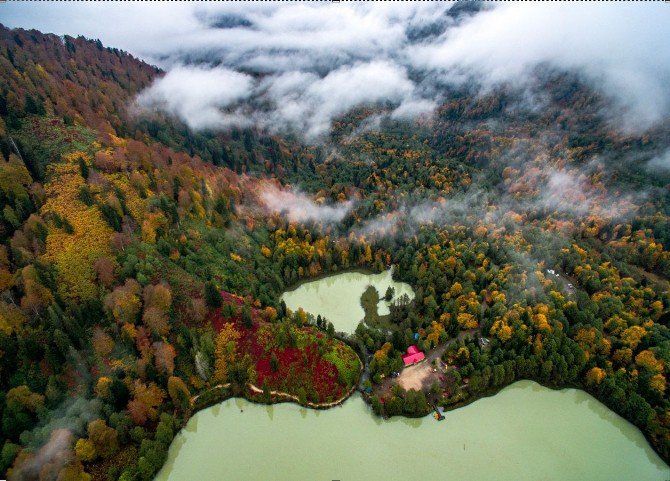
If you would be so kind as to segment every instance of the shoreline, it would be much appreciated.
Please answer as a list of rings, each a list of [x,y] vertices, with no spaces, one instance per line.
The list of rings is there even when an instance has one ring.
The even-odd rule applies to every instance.
[[[664,463],[670,467],[670,459],[666,459],[660,452],[656,450],[650,437],[638,426],[619,413],[614,410],[594,394],[578,384],[572,384],[561,386],[551,384],[535,379],[526,377],[515,380],[508,384],[487,389],[479,395],[460,401],[448,406],[440,406],[441,412],[445,414],[468,406],[480,400],[495,397],[503,390],[521,381],[530,381],[553,391],[561,391],[571,389],[583,392],[598,401],[610,411],[632,425],[641,433],[653,452],[655,452]],[[225,393],[223,397],[219,397],[196,408],[192,405],[184,419],[185,424],[192,416],[200,411],[224,402],[232,398],[240,398],[254,404],[268,405],[292,403],[304,408],[316,410],[328,410],[341,405],[352,397],[355,392],[359,391],[358,387],[364,367],[361,361],[361,368],[357,382],[341,397],[337,400],[325,403],[301,403],[296,396],[279,391],[271,391],[271,396],[277,396],[281,398],[267,401],[249,397],[243,394],[239,395],[229,391]],[[364,392],[359,392],[361,400],[367,407],[371,416],[378,419],[387,420],[394,418],[420,419],[432,417],[430,413],[420,416],[414,416],[403,414],[388,417],[378,415],[373,411],[369,400],[370,396]],[[216,389],[230,389],[230,383],[225,383],[213,387],[192,397],[189,401],[191,403],[195,402],[202,396]],[[261,394],[263,390],[250,383],[245,387],[257,394]]]
[[[559,386],[548,384],[529,378],[516,379],[512,382],[503,386],[488,390],[480,396],[477,396],[444,409],[445,414],[449,411],[453,411],[467,406],[485,398],[492,398],[497,395],[502,391],[521,382],[528,381],[550,390],[557,391],[575,390],[590,396],[601,404],[609,411],[628,423],[641,433],[647,444],[651,452],[655,453],[658,457],[666,466],[670,467],[670,463],[655,449],[653,445],[641,429],[633,423],[610,408],[592,393],[577,385]],[[318,407],[314,407],[303,404],[291,399],[274,400],[270,402],[266,402],[255,399],[250,399],[245,396],[234,395],[230,395],[213,404],[219,404],[234,398],[243,399],[252,404],[271,406],[275,404],[291,403],[301,407],[316,410],[327,410],[342,404],[351,398],[357,389],[354,387],[344,396],[338,400],[331,403],[327,406],[322,405]],[[371,418],[385,421],[395,418],[421,419],[426,418],[427,421],[432,421],[432,415],[428,414],[423,416],[413,416],[401,415],[389,417],[383,417],[375,414],[367,400],[366,394],[361,393],[360,399],[366,407],[366,409]],[[190,415],[186,422],[190,419]]]
[[[270,405],[291,402],[303,407],[312,409],[325,410],[340,405],[352,396],[358,389],[361,377],[365,369],[365,366],[358,353],[354,350],[355,355],[359,361],[359,372],[356,380],[345,394],[333,401],[319,403],[315,403],[308,401],[304,403],[300,402],[298,396],[286,392],[278,391],[270,391],[270,397],[276,396],[284,399],[271,399],[267,401],[260,400],[254,397],[250,397],[242,393],[242,395],[237,396],[230,392],[231,383],[219,384],[197,394],[193,396],[189,399],[189,412],[186,417],[186,421],[198,412],[202,410],[225,401],[233,397],[239,397],[253,403]],[[196,407],[197,400],[211,393],[216,390],[225,390],[229,392],[222,393],[222,397],[212,400],[212,402],[206,401],[204,405]],[[262,394],[263,390],[252,383],[249,383],[244,387],[255,394]]]
[[[202,410],[224,402],[232,398],[240,398],[255,404],[270,405],[288,403],[292,403],[305,408],[317,410],[327,410],[342,405],[358,391],[362,400],[373,418],[387,420],[394,417],[398,418],[419,419],[431,416],[431,414],[416,416],[401,414],[389,417],[378,415],[373,411],[370,400],[371,396],[360,389],[361,378],[366,368],[361,356],[351,344],[336,336],[335,338],[351,346],[359,362],[359,373],[356,381],[344,395],[334,401],[319,403],[307,402],[301,403],[296,395],[280,391],[270,391],[271,399],[267,401],[258,398],[257,394],[262,394],[262,389],[252,383],[246,385],[244,389],[252,392],[257,396],[249,396],[247,392],[235,393],[230,390],[231,383],[218,384],[189,398],[189,409],[184,418],[185,424],[195,414]],[[650,447],[666,465],[670,466],[670,459],[666,459],[655,447],[651,437],[642,429],[624,416],[613,409],[593,392],[588,391],[582,384],[572,383],[560,386],[529,377],[523,377],[506,384],[489,388],[476,395],[447,406],[439,406],[441,412],[445,414],[468,406],[482,399],[494,397],[504,389],[521,381],[530,381],[550,390],[559,391],[570,389],[581,391],[589,395],[602,404],[610,411],[632,425],[639,430]],[[196,406],[197,400],[211,393],[214,397],[205,401],[202,405]],[[218,395],[213,394],[215,390],[225,391]]]
[[[286,287],[283,291],[280,297],[280,302],[285,294],[296,290],[303,285],[312,282],[318,281],[345,273],[358,273],[366,275],[377,275],[384,272],[389,269],[393,269],[393,265],[385,270],[380,272],[376,272],[369,268],[361,267],[351,267],[336,271],[332,271],[328,273],[321,273],[315,276],[301,279],[289,287]]]
[[[356,354],[360,364],[360,369],[357,380],[345,394],[335,401],[320,403],[306,402],[302,404],[297,396],[283,391],[270,391],[270,400],[260,399],[258,395],[263,393],[262,389],[251,383],[246,385],[243,393],[235,393],[228,391],[230,383],[215,386],[195,396],[190,399],[190,411],[186,418],[186,422],[194,414],[206,408],[226,401],[232,398],[240,398],[255,404],[271,405],[286,403],[293,403],[301,407],[317,410],[326,410],[344,404],[357,390],[373,418],[388,420],[394,417],[398,418],[419,419],[430,416],[430,413],[423,415],[416,415],[401,414],[390,417],[376,414],[372,409],[371,402],[371,395],[360,388],[360,382],[366,368],[361,356],[351,339],[352,334],[339,332],[333,337],[350,346]],[[670,458],[666,459],[660,451],[656,449],[651,436],[621,413],[619,413],[598,397],[596,393],[589,390],[581,383],[570,383],[563,385],[552,384],[532,377],[515,378],[512,382],[489,388],[477,394],[445,406],[439,406],[440,412],[445,414],[468,406],[482,399],[494,397],[503,390],[521,381],[531,381],[545,388],[555,391],[560,391],[571,389],[577,390],[589,395],[602,404],[611,412],[638,429],[650,447],[666,465],[670,466]],[[387,272],[390,268],[392,277],[394,264],[379,272],[365,267],[352,267],[326,273],[321,273],[316,276],[302,279],[298,281],[289,288],[285,289],[282,295],[296,290],[306,283],[314,282],[345,273],[359,273],[365,275],[377,275]],[[227,390],[219,395],[214,395],[213,399],[205,401],[205,405],[197,406],[192,405],[202,396],[216,389]],[[254,394],[249,395],[249,391]]]

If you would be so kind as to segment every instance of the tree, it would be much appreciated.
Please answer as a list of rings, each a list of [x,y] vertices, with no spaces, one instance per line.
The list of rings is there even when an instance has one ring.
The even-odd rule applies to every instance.
[[[82,177],[86,180],[88,179],[89,173],[89,168],[83,156],[79,156],[78,161],[80,172]]]
[[[155,342],[153,346],[155,353],[155,364],[158,371],[165,375],[172,376],[174,369],[174,360],[176,356],[176,352],[173,346],[166,342]]]
[[[110,377],[102,376],[98,379],[95,389],[95,394],[102,399],[108,400],[111,396],[111,386],[113,381]]]
[[[26,320],[26,316],[22,310],[16,305],[0,301],[0,331],[9,336],[13,332],[20,330]]]
[[[273,352],[272,352],[270,361],[270,365],[272,372],[277,372],[277,371],[279,368],[279,362],[275,353]]]
[[[637,354],[635,358],[636,364],[649,370],[655,372],[662,372],[664,368],[664,365],[662,361],[657,359],[652,351],[648,350],[644,350]]]
[[[628,399],[626,410],[626,414],[632,422],[641,428],[645,430],[652,419],[655,413],[647,401],[638,394],[633,392]]]
[[[92,341],[93,347],[97,354],[102,358],[104,358],[110,355],[114,347],[114,341],[111,336],[104,332],[99,326],[95,326],[93,330],[93,334]]]
[[[249,306],[245,305],[242,309],[242,317],[245,327],[250,328],[254,327],[253,326],[253,321],[251,309],[250,310]]]
[[[457,314],[457,320],[459,327],[463,330],[468,330],[476,328],[478,325],[476,317],[469,313],[464,313]]]
[[[205,283],[205,291],[204,295],[206,302],[207,306],[212,309],[221,307],[223,300],[222,296],[219,290],[212,280]]]
[[[649,387],[659,395],[661,396],[665,393],[666,385],[666,380],[664,374],[659,373],[652,376],[649,381]]]
[[[403,402],[401,398],[397,396],[393,396],[385,402],[385,410],[388,416],[393,416],[398,415],[402,413],[403,407]]]
[[[133,383],[133,398],[128,404],[128,409],[133,420],[138,425],[142,425],[151,420],[155,419],[158,413],[157,408],[165,398],[165,392],[159,387],[153,383],[146,384],[138,379]]]
[[[207,313],[207,308],[205,300],[201,298],[191,299],[191,304],[189,312],[192,322],[198,324],[203,321]]]
[[[236,391],[242,391],[247,384],[255,382],[256,378],[255,365],[249,354],[245,354],[243,358],[231,363],[228,368],[228,378]]]
[[[378,396],[372,394],[371,399],[371,405],[373,410],[377,415],[381,415],[383,411],[383,406]]]
[[[638,345],[641,341],[643,337],[647,334],[646,330],[640,326],[632,326],[627,329],[623,331],[620,337],[621,341],[632,349],[635,350]]]
[[[142,318],[144,324],[154,333],[162,337],[167,335],[169,332],[169,327],[167,315],[158,308],[154,307],[149,307],[144,310]]]
[[[116,430],[110,427],[101,419],[96,419],[96,420],[89,422],[87,430],[88,432],[89,440],[94,444],[96,454],[104,458],[107,458],[115,454],[118,449],[118,440]]]
[[[264,378],[262,386],[263,395],[263,399],[266,403],[271,401],[271,390],[267,381],[268,380]]]
[[[9,467],[11,466],[20,450],[20,446],[14,444],[9,441],[5,441],[0,454],[0,472],[6,473]]]
[[[174,376],[170,376],[167,385],[169,394],[174,405],[182,409],[188,408],[191,396],[188,388],[181,378]]]
[[[97,456],[94,444],[90,439],[84,438],[80,438],[77,442],[75,446],[75,452],[78,458],[82,461],[86,462],[93,461]]]
[[[114,262],[107,257],[104,256],[97,259],[94,265],[94,267],[99,283],[104,286],[108,288],[112,286],[114,282]]]
[[[144,306],[154,308],[167,315],[172,304],[172,294],[169,286],[162,284],[158,284],[154,285],[147,285],[143,290]]]
[[[234,323],[224,323],[216,338],[214,356],[215,354],[214,371],[214,380],[220,382],[225,381],[228,377],[228,372],[230,365],[237,357],[237,342],[240,337],[240,333],[235,328]]]
[[[140,287],[139,283],[133,279],[127,279],[124,285],[116,288],[105,299],[105,306],[119,324],[129,323],[134,325],[141,311]]]
[[[24,295],[21,300],[21,308],[27,311],[37,314],[42,309],[47,307],[53,300],[53,296],[50,290],[43,286],[37,271],[34,266],[30,265],[23,268],[21,275],[23,281]]]

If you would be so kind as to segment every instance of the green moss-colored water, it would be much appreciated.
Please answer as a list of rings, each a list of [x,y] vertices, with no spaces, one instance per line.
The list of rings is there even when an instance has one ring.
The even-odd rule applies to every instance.
[[[506,388],[494,397],[482,399],[468,406],[448,413],[444,421],[438,423],[430,416],[420,419],[395,418],[387,421],[374,417],[359,396],[354,396],[342,406],[325,411],[310,410],[291,404],[268,406],[251,404],[238,398],[197,413],[171,445],[168,462],[156,479],[160,481],[195,480],[202,481],[269,480],[342,480],[411,480],[583,481],[665,481],[670,479],[670,468],[655,454],[638,429],[586,393],[572,389],[553,391],[530,381],[520,381]]]
[[[283,293],[282,299],[290,309],[296,310],[300,307],[315,316],[320,314],[332,322],[336,330],[349,333],[354,332],[359,323],[364,317],[364,312],[360,302],[361,295],[369,285],[374,285],[382,299],[389,285],[395,289],[395,300],[406,293],[411,300],[414,296],[414,292],[409,284],[392,280],[392,270],[388,270],[378,274],[368,274],[357,272],[346,272],[337,274],[303,284],[294,290]],[[389,313],[389,302],[381,299],[377,305],[379,315],[385,315]]]

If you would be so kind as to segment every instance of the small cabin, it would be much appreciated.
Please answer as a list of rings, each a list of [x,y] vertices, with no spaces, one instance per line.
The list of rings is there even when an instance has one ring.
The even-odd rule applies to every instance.
[[[423,361],[425,357],[424,353],[420,351],[416,345],[410,345],[407,350],[407,354],[402,356],[402,359],[406,367],[417,363]]]

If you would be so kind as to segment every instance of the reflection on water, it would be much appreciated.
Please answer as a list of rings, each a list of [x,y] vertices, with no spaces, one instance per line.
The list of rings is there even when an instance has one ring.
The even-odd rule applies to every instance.
[[[332,322],[337,331],[352,333],[364,316],[364,312],[360,304],[360,297],[369,285],[374,285],[382,299],[388,287],[394,287],[396,299],[405,294],[414,299],[414,292],[408,284],[394,281],[392,277],[392,269],[378,274],[366,274],[358,272],[343,272],[317,280],[304,283],[294,290],[286,292],[282,295],[282,299],[291,310],[297,310],[300,306],[306,311],[316,316],[320,314]],[[389,302],[381,299],[378,305],[378,311],[381,316],[389,313]]]
[[[665,481],[670,479],[670,470],[648,445],[639,430],[584,392],[568,389],[553,391],[530,381],[520,381],[490,398],[482,399],[466,407],[447,413],[445,421],[437,422],[430,416],[419,419],[394,418],[385,421],[374,416],[358,396],[353,397],[340,408],[317,412],[287,403],[270,406],[251,404],[241,399],[231,400],[196,414],[171,445],[168,462],[157,478],[158,481],[192,479],[200,481],[257,479],[266,480],[362,479],[444,480],[555,481]]]
[[[404,418],[398,418],[396,419],[401,419],[404,424],[411,427],[415,428],[419,428],[422,424],[424,419],[420,418],[406,418],[402,417]]]

